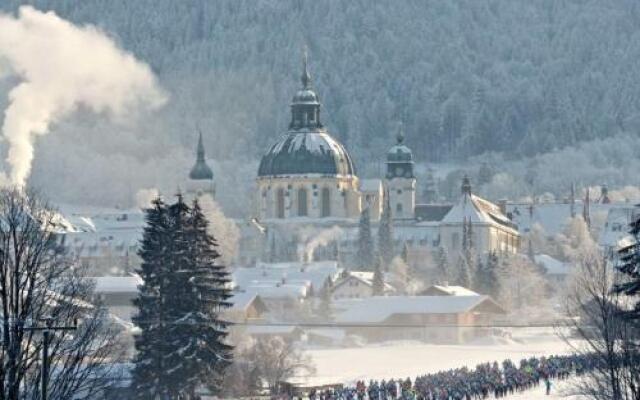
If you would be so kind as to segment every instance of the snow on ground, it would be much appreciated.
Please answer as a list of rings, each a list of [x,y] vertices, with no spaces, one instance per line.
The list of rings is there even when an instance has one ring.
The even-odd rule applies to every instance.
[[[372,345],[356,348],[313,349],[306,352],[312,359],[316,369],[315,373],[303,380],[307,384],[318,385],[336,383],[352,383],[358,380],[382,379],[414,377],[421,374],[456,368],[463,366],[472,367],[484,362],[502,361],[509,358],[517,362],[523,358],[566,353],[570,350],[569,346],[549,331],[533,330],[521,333],[511,341],[487,341],[486,344],[479,343],[467,345],[444,345],[426,344],[419,342],[394,342],[377,345]]]

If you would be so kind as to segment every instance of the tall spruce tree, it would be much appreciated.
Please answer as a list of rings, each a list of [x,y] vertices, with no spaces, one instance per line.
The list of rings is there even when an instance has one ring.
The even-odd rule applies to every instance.
[[[374,266],[374,244],[371,231],[370,216],[369,208],[365,208],[361,213],[359,223],[358,238],[357,261],[357,265],[364,270],[372,270]]]
[[[496,297],[499,293],[499,277],[498,272],[499,264],[498,255],[494,252],[489,252],[484,263],[479,259],[474,276],[474,288],[478,293],[489,295]]]
[[[392,213],[388,193],[385,197],[384,205],[377,234],[378,238],[378,253],[387,268],[395,255],[393,236],[393,226]]]
[[[468,263],[467,259],[464,254],[460,254],[456,267],[456,275],[454,281],[455,285],[461,286],[466,288],[470,288],[472,284],[472,275],[470,267]]]
[[[320,295],[320,300],[317,312],[318,317],[323,321],[329,321],[333,320],[334,315],[333,310],[332,298],[331,293],[332,295],[333,281],[328,276],[323,285]]]
[[[163,206],[148,211],[148,221],[164,220],[165,229],[161,231],[148,226],[143,237],[143,269],[145,282],[136,301],[140,312],[134,321],[139,323],[142,332],[136,340],[136,347],[139,352],[134,371],[133,389],[137,398],[174,398],[195,399],[197,388],[205,387],[215,394],[219,393],[224,369],[229,365],[231,358],[231,347],[225,343],[228,324],[220,319],[218,313],[230,304],[228,300],[231,294],[227,286],[229,279],[226,268],[216,263],[218,256],[215,239],[207,232],[208,223],[196,201],[191,209],[179,197],[177,202],[169,207]],[[150,362],[155,361],[158,368],[152,375],[143,371],[149,367]],[[161,245],[151,246],[156,235],[161,241]],[[145,241],[149,242],[150,252],[145,251]],[[157,218],[158,210],[164,218]],[[146,321],[144,315],[153,317]],[[153,254],[153,249],[160,250]]]
[[[133,323],[140,329],[140,333],[134,337],[137,352],[134,362],[135,366],[132,373],[131,391],[136,399],[144,399],[167,398],[167,388],[161,385],[166,367],[163,357],[167,348],[166,330],[164,326],[167,299],[165,287],[170,278],[170,274],[167,268],[166,260],[169,256],[168,248],[170,228],[167,213],[167,207],[159,198],[153,201],[151,208],[145,210],[146,225],[144,229],[139,254],[142,260],[138,273],[144,282],[139,288],[138,296],[133,302],[138,310],[132,319]]]
[[[624,281],[615,285],[614,290],[618,293],[636,297],[640,295],[640,214],[630,225],[629,233],[634,237],[632,243],[618,250],[619,262],[617,269],[628,278]],[[626,312],[626,316],[632,319],[640,319],[640,301],[637,301],[633,309]]]
[[[450,269],[449,265],[448,258],[445,248],[439,245],[436,255],[436,270],[435,272],[436,276],[435,278],[437,283],[442,284],[449,283],[451,279]]]
[[[379,256],[375,265],[372,283],[372,294],[375,296],[382,296],[384,293],[384,276],[382,270],[382,260]]]

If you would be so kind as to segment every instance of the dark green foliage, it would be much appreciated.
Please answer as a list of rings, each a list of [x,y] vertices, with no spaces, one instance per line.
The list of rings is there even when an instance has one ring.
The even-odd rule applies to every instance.
[[[378,230],[378,250],[379,256],[382,260],[384,267],[388,268],[395,254],[393,235],[393,226],[392,213],[389,200],[388,192],[385,197],[384,205]]]
[[[634,237],[633,243],[618,250],[619,263],[617,267],[620,272],[625,275],[627,279],[615,286],[615,292],[636,297],[640,295],[640,215],[630,225],[629,233]],[[640,302],[637,301],[634,308],[627,312],[627,317],[635,319],[640,318]]]
[[[155,200],[153,208],[147,210],[147,220],[140,255],[143,261],[139,273],[145,282],[134,304],[139,308],[134,320],[142,332],[136,338],[136,356],[132,387],[137,398],[144,399],[166,396],[173,398],[193,396],[197,388],[205,387],[214,393],[219,393],[224,370],[231,362],[231,347],[225,343],[228,324],[219,318],[220,311],[229,306],[230,292],[226,285],[229,281],[227,269],[215,263],[218,257],[215,240],[207,231],[208,223],[196,201],[191,209],[179,198],[176,203],[168,207],[159,200]]]
[[[374,296],[380,296],[384,294],[384,276],[382,270],[382,261],[379,257],[375,265],[372,286],[372,292]]]
[[[499,293],[499,262],[497,254],[498,253],[492,252],[487,255],[486,261],[478,260],[473,282],[474,284],[474,289],[479,293],[497,297]]]
[[[332,294],[333,284],[332,279],[328,277],[324,283],[320,295],[320,301],[317,312],[318,317],[323,321],[331,321],[333,318],[333,313]]]
[[[361,213],[359,224],[357,258],[356,263],[361,270],[372,270],[373,266],[375,249],[371,231],[370,212],[368,208],[365,208]]]
[[[448,257],[445,248],[439,245],[436,255],[435,254],[436,274],[435,279],[438,284],[442,284],[449,283],[452,278],[450,271],[450,266],[448,261]]]

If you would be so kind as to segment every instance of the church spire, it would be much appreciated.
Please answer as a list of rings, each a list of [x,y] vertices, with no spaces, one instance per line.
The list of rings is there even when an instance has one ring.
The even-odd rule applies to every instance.
[[[323,128],[320,119],[320,103],[317,95],[311,87],[311,77],[308,70],[308,57],[306,47],[303,54],[303,68],[301,77],[302,87],[294,96],[291,105],[292,117],[290,125],[290,130],[313,129]]]
[[[403,123],[401,122],[398,123],[398,128],[396,136],[396,140],[398,145],[402,144],[403,143],[405,138],[404,134],[404,130]]]
[[[303,55],[303,71],[301,76],[302,86],[303,84],[303,89],[309,89],[310,87],[311,81],[311,77],[308,71],[308,55],[307,48],[305,45]]]
[[[470,181],[468,175],[464,175],[462,184],[461,189],[463,195],[471,195],[471,191],[472,189]]]
[[[195,180],[213,180],[213,173],[210,167],[206,163],[202,134],[200,130],[199,132],[196,155],[197,155],[195,164],[191,170],[189,175],[190,179]]]
[[[205,161],[205,152],[203,144],[202,133],[203,132],[199,131],[199,135],[197,147],[197,162],[200,163],[204,163]]]

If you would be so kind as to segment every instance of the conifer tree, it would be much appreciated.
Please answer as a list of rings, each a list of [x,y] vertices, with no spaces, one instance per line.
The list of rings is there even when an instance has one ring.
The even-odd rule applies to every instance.
[[[489,295],[496,297],[498,294],[499,289],[498,274],[498,268],[499,264],[497,256],[495,252],[490,252],[487,256],[486,261],[478,260],[473,282],[474,284],[474,288],[478,293]]]
[[[389,265],[394,256],[393,228],[392,213],[388,193],[385,197],[383,210],[380,221],[378,232],[378,252],[385,266]]]
[[[357,265],[364,270],[370,270],[373,268],[374,258],[374,244],[371,231],[370,218],[370,213],[368,208],[365,208],[361,213],[359,224],[357,258]]]
[[[317,313],[321,320],[326,321],[332,321],[333,317],[332,291],[333,284],[332,279],[328,277],[325,281],[322,288],[321,293],[320,302]]]
[[[443,246],[439,246],[436,255],[436,282],[440,284],[444,284],[450,282],[451,279],[447,253]]]
[[[167,301],[165,287],[169,279],[169,273],[165,261],[168,257],[168,240],[169,228],[166,205],[159,198],[153,201],[151,208],[145,210],[146,225],[144,229],[139,255],[142,260],[138,273],[144,282],[139,288],[138,296],[133,302],[139,311],[132,319],[133,323],[140,329],[140,333],[135,336],[135,346],[137,351],[132,377],[131,390],[138,399],[147,399],[167,396],[167,388],[160,385],[164,376],[165,366],[163,356],[166,349],[166,331],[164,326],[166,309],[165,305]]]
[[[619,261],[617,268],[621,273],[627,276],[627,279],[623,282],[616,284],[614,289],[617,293],[621,293],[628,296],[634,296],[636,297],[640,295],[640,215],[630,225],[629,232],[633,238],[632,243],[622,248],[618,251]],[[626,312],[626,316],[632,319],[636,319],[640,318],[640,301],[636,301],[634,308]]]
[[[384,294],[384,278],[382,270],[382,259],[379,257],[375,265],[373,278],[372,285],[372,292],[374,296],[380,296]]]
[[[229,365],[231,358],[231,347],[225,343],[227,323],[220,319],[218,313],[231,304],[227,301],[232,296],[227,286],[229,279],[226,268],[217,264],[218,254],[215,240],[207,231],[208,223],[196,201],[191,209],[179,197],[176,203],[167,207],[159,201],[154,202],[154,208],[147,211],[147,224],[143,238],[141,275],[145,281],[135,302],[140,310],[134,320],[140,327],[141,333],[136,339],[137,356],[134,370],[132,388],[136,398],[182,398],[195,399],[197,388],[206,387],[214,394],[219,393],[224,369]]]
[[[461,286],[467,288],[471,287],[472,282],[470,266],[468,265],[467,258],[462,253],[458,259],[456,267],[456,275],[454,281],[455,285]]]

